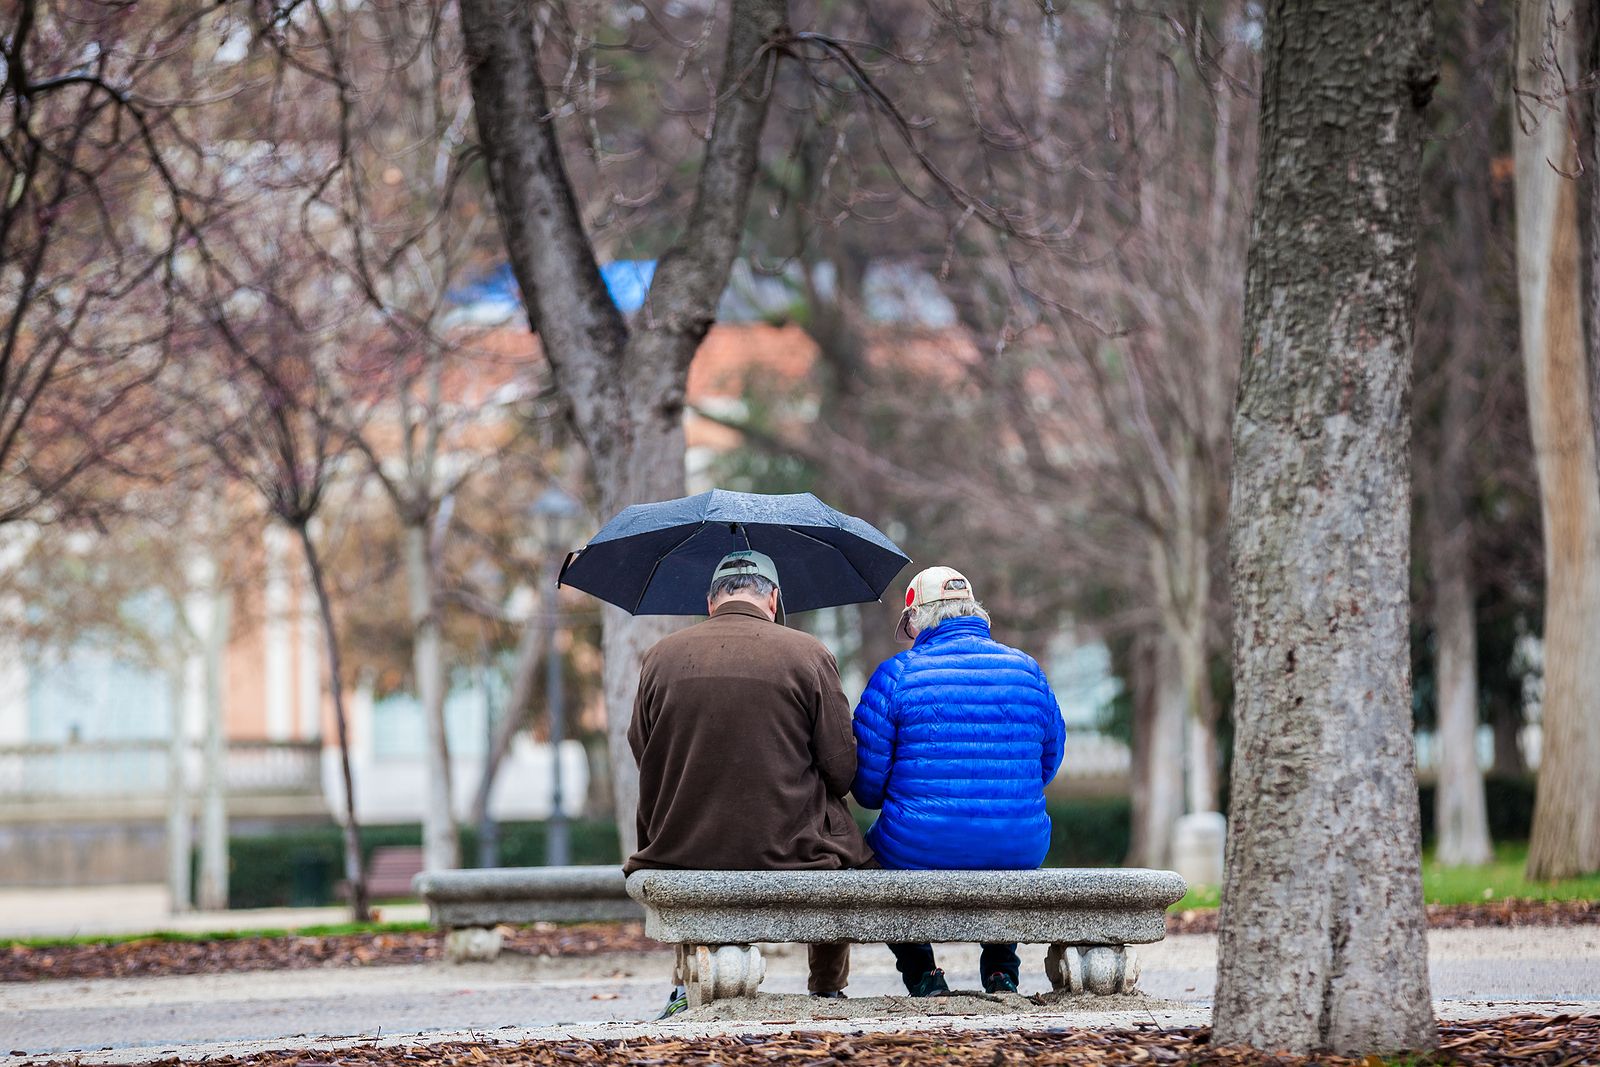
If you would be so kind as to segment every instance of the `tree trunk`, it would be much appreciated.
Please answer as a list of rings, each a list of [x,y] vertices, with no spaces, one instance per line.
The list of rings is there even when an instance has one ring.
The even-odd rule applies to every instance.
[[[203,642],[203,706],[204,716],[203,767],[199,883],[197,889],[197,905],[201,910],[214,911],[228,909],[229,885],[228,821],[226,799],[226,766],[227,744],[222,673],[230,623],[231,607],[229,594],[222,584],[220,572],[213,561],[209,567],[208,616]]]
[[[1174,490],[1170,498],[1170,520],[1165,530],[1151,536],[1151,563],[1166,639],[1175,654],[1185,714],[1181,744],[1186,810],[1194,813],[1220,810],[1220,761],[1216,736],[1216,707],[1211,695],[1209,671],[1208,613],[1210,606],[1209,503],[1210,493],[1203,467],[1186,441],[1173,458]]]
[[[1438,642],[1436,673],[1438,688],[1438,756],[1436,813],[1437,861],[1446,866],[1479,865],[1492,861],[1483,775],[1477,757],[1478,700],[1475,619],[1464,559],[1456,558],[1441,542],[1464,539],[1459,531],[1453,536],[1444,533],[1433,539],[1436,579],[1434,616]]]
[[[499,770],[517,735],[533,718],[539,668],[545,658],[546,646],[553,636],[554,629],[550,622],[551,612],[540,608],[531,613],[525,623],[519,642],[511,689],[501,718],[495,729],[475,794],[470,815],[471,825],[480,827],[486,820],[493,786]]]
[[[1276,0],[1266,13],[1259,176],[1247,282],[1242,378],[1234,429],[1234,465],[1229,525],[1234,608],[1235,744],[1213,1041],[1272,1050],[1362,1053],[1431,1048],[1437,1041],[1428,983],[1408,657],[1410,378],[1423,111],[1434,80],[1430,9],[1425,2]]]
[[[171,915],[192,911],[192,818],[185,765],[189,745],[186,730],[187,654],[169,670],[169,685],[171,716],[168,752],[168,778],[167,841],[169,908]]]
[[[307,524],[303,523],[296,528],[303,550],[320,614],[328,663],[330,692],[333,701],[344,791],[345,816],[342,829],[345,880],[354,922],[363,923],[370,920],[364,859],[361,851],[359,823],[356,815],[347,720],[342,682],[342,672],[338,636],[320,559]]]
[[[413,639],[413,669],[425,725],[426,746],[425,759],[426,776],[422,822],[424,865],[425,870],[450,870],[460,866],[460,849],[453,804],[449,750],[444,714],[445,696],[444,657],[442,633],[429,556],[429,531],[426,522],[406,524],[405,533],[405,558],[409,608]]]
[[[1600,90],[1591,84],[1587,91],[1574,94],[1573,101],[1579,138],[1580,172],[1578,177],[1579,195],[1579,226],[1582,243],[1583,315],[1587,375],[1590,393],[1590,416],[1597,456],[1600,456],[1600,114]],[[1575,27],[1580,51],[1578,74],[1591,77],[1600,70],[1600,11],[1591,3],[1578,5]]]
[[[1128,864],[1162,869],[1170,866],[1173,828],[1184,809],[1183,745],[1187,710],[1186,690],[1177,650],[1163,633],[1137,635],[1132,652],[1133,743],[1132,830]]]
[[[1600,632],[1600,489],[1582,322],[1584,302],[1578,215],[1577,150],[1569,123],[1564,78],[1577,70],[1578,49],[1571,0],[1522,0],[1518,7],[1517,72],[1518,104],[1513,126],[1521,336],[1540,489],[1546,564],[1544,655],[1543,744],[1527,870],[1530,879],[1562,878],[1600,869],[1600,733],[1600,658],[1593,649],[1594,635]]]
[[[613,604],[602,605],[602,675],[611,778],[622,856],[628,857],[637,849],[638,770],[627,738],[644,652],[681,625],[676,618],[660,616],[632,617]],[[682,496],[685,490],[685,441],[682,422],[682,378],[675,384],[676,398],[669,392],[656,403],[644,403],[624,419],[631,424],[631,448],[609,452],[594,462],[604,514],[610,516],[632,504]]]
[[[682,495],[685,483],[682,415],[689,363],[712,322],[742,235],[778,53],[768,45],[782,33],[786,17],[785,0],[733,0],[726,51],[693,204],[677,239],[658,263],[646,304],[631,330],[606,292],[561,154],[545,91],[531,6],[516,0],[462,0],[460,12],[478,129],[511,266],[560,391],[590,457],[607,516],[627,505]],[[603,679],[619,835],[625,857],[636,848],[637,771],[626,738],[643,652],[676,626],[671,618],[634,618],[608,604],[603,608]]]
[[[1463,30],[1462,52],[1470,66],[1463,96],[1464,110],[1473,120],[1459,141],[1463,158],[1456,168],[1452,218],[1452,273],[1458,293],[1441,377],[1444,394],[1440,418],[1438,448],[1425,501],[1426,529],[1434,586],[1434,628],[1437,635],[1438,788],[1435,814],[1438,861],[1447,866],[1486,864],[1492,859],[1483,776],[1477,760],[1478,694],[1476,622],[1471,574],[1471,528],[1465,496],[1472,474],[1468,458],[1472,413],[1477,402],[1484,308],[1483,248],[1490,228],[1490,151],[1488,127],[1494,99],[1494,67],[1481,61],[1476,10],[1466,8],[1461,15]]]
[[[1528,767],[1522,751],[1521,732],[1525,724],[1521,703],[1508,703],[1500,706],[1498,702],[1491,712],[1494,754],[1492,772],[1496,777],[1519,777],[1528,774]]]

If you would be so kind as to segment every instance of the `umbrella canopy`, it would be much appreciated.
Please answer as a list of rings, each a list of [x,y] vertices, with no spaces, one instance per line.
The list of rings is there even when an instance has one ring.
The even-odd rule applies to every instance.
[[[587,546],[570,556],[561,570],[560,583],[586,591],[635,615],[704,615],[713,567],[729,552],[749,548],[770,555],[778,567],[785,610],[800,611],[876,600],[910,559],[888,538],[866,522],[828,507],[811,494],[766,495],[714,490],[693,496],[627,507],[603,527]]]

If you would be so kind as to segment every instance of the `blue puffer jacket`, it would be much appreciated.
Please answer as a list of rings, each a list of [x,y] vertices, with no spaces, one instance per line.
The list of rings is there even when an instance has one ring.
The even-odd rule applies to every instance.
[[[851,790],[862,805],[883,810],[866,837],[883,867],[894,869],[1032,869],[1044,862],[1051,831],[1042,788],[1055,776],[1063,756],[1064,726],[1059,706],[1040,667],[1030,656],[992,640],[986,621],[961,616],[919,634],[913,647],[883,663],[875,672],[854,715],[859,767]]]

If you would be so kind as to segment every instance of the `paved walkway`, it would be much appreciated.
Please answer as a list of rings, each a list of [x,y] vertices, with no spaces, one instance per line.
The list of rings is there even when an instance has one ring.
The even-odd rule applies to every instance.
[[[667,989],[671,959],[663,953],[559,959],[506,956],[493,964],[378,967],[0,985],[0,1067],[17,1067],[2,1054],[14,1050],[32,1055],[83,1051],[89,1060],[132,1062],[174,1055],[192,1058],[250,1047],[296,1047],[324,1044],[323,1038],[365,1040],[486,1033],[501,1039],[575,1033],[611,1036],[661,1032],[658,1025],[639,1026],[659,1009]],[[1444,930],[1430,934],[1430,964],[1436,1005],[1446,1017],[1468,1018],[1539,1009],[1600,1012],[1600,927]],[[998,1014],[993,1002],[954,1003],[951,1009],[986,1013],[945,1022],[970,1026],[1133,1025],[1139,1021],[1178,1025],[1207,1021],[1215,968],[1215,937],[1185,934],[1139,950],[1145,959],[1141,988],[1164,1008],[1112,1015]],[[849,992],[857,998],[901,993],[892,958],[882,946],[863,946],[856,951]],[[803,1019],[808,1000],[789,996],[769,998],[752,1019],[722,1027],[747,1033],[765,1024],[823,1026]],[[788,949],[772,955],[764,993],[797,994],[804,992],[804,954]],[[976,986],[976,953],[969,945],[942,949],[940,959],[958,989]],[[1042,945],[1024,947],[1024,994],[1043,991]],[[841,1025],[903,1028],[930,1024],[923,1016],[904,1016]],[[704,1032],[711,1022],[694,1022],[690,1032]]]
[[[171,914],[167,889],[158,883],[42,889],[0,888],[0,939],[132,934],[160,931],[211,932],[259,929],[288,929],[348,922],[351,915],[346,907],[252,909]],[[382,921],[407,922],[427,920],[426,906],[420,904],[383,905],[374,909]]]

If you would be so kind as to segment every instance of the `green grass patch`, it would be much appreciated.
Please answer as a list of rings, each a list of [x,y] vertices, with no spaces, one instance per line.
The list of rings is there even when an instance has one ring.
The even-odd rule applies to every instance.
[[[1561,901],[1572,900],[1600,900],[1600,873],[1554,882],[1527,881],[1523,873],[1527,856],[1527,845],[1524,841],[1497,845],[1494,862],[1483,866],[1448,868],[1438,865],[1430,849],[1424,856],[1423,881],[1425,898],[1429,904],[1485,903],[1508,898]]]
[[[1169,908],[1168,912],[1181,912],[1198,909],[1214,909],[1220,907],[1220,887],[1212,886],[1191,886],[1185,896]]]
[[[1600,900],[1600,873],[1554,882],[1527,881],[1523,873],[1527,856],[1527,845],[1524,841],[1498,844],[1493,863],[1479,866],[1447,868],[1437,864],[1432,848],[1424,852],[1423,877],[1424,898],[1428,904],[1458,904],[1485,903],[1508,898],[1551,901]],[[1179,912],[1220,906],[1220,886],[1195,886],[1168,911]]]
[[[332,936],[429,931],[433,928],[430,923],[424,921],[397,923],[355,923],[325,924],[291,928],[265,928],[198,932],[180,931],[159,931],[130,934],[8,939],[0,939],[0,950],[15,947],[35,949],[64,947],[78,945],[109,945],[142,942],[201,942],[297,936]]]

